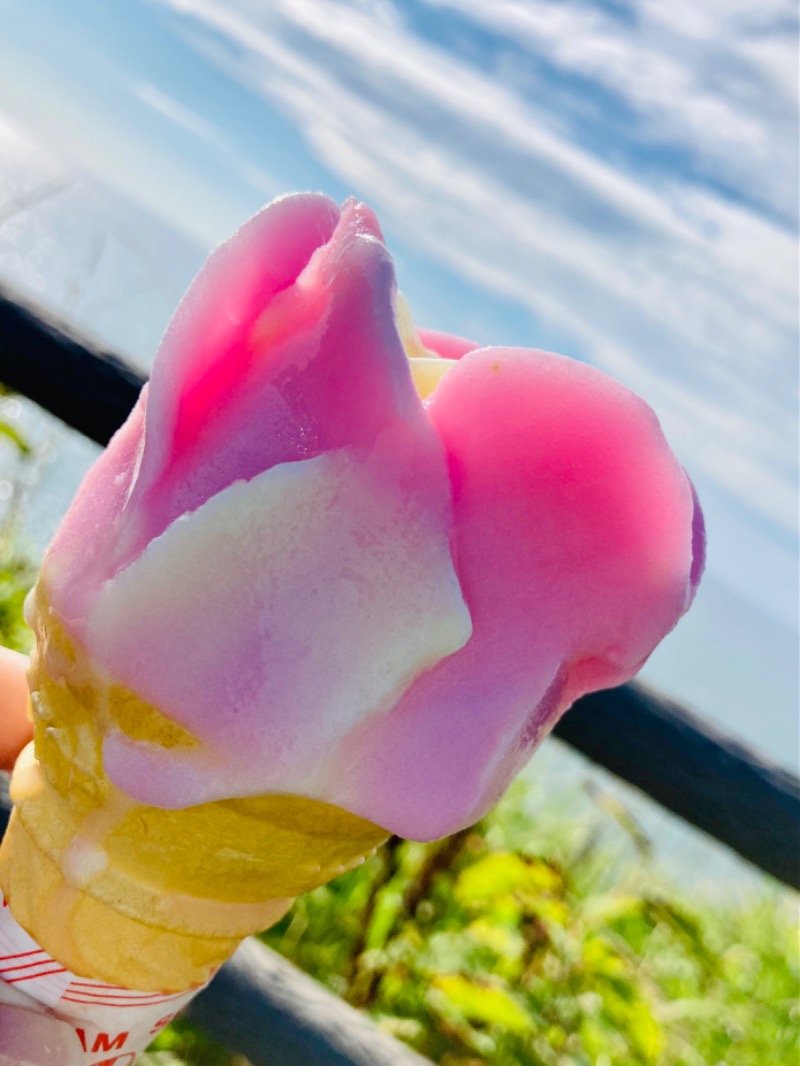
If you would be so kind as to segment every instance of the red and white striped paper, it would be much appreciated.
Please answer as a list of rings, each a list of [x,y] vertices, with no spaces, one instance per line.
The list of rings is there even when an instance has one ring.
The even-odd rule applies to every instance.
[[[199,986],[183,993],[169,994],[140,992],[74,975],[42,949],[15,921],[7,903],[0,891],[0,980],[21,991],[74,1027],[84,1051],[84,1066],[130,1066],[164,1026],[200,991]]]

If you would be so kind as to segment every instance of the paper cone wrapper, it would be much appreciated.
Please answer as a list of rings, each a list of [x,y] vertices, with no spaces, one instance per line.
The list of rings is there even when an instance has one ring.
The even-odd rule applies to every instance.
[[[71,973],[37,944],[14,919],[4,897],[0,895],[0,1002],[11,1002],[30,1011],[43,1010],[72,1026],[83,1055],[81,1062],[86,1066],[132,1066],[140,1054],[200,989],[194,988],[182,993],[168,994],[142,992],[107,984]],[[27,1061],[24,1044],[20,1045],[20,1032],[17,1026],[9,1033],[4,1030],[4,1021],[0,1018],[0,1053],[11,1045],[15,1051],[14,1062],[21,1051],[23,1061]],[[38,1062],[41,1049],[30,1048],[30,1058]],[[38,1034],[37,1026],[29,1023],[28,1030]]]

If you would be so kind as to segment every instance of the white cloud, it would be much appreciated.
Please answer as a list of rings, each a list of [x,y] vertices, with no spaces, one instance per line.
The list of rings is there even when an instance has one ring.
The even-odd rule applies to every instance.
[[[424,111],[415,112],[421,128],[431,124],[438,116],[463,123],[454,131],[459,138],[471,133],[488,137],[498,150],[503,147],[548,162],[561,178],[591,188],[594,199],[632,220],[671,229],[681,229],[680,220],[666,210],[658,195],[551,130],[542,116],[531,111],[513,92],[447,53],[396,27],[390,32],[373,22],[360,7],[332,0],[276,0],[266,9],[258,3],[221,4],[216,0],[159,0],[165,5],[192,16],[243,50],[230,63],[229,72],[240,77],[247,71],[279,106],[282,101],[276,91],[286,77],[293,83],[323,87],[334,81],[341,90],[351,77],[361,84],[355,96],[371,95],[388,111],[427,105],[436,109],[426,118]],[[333,102],[321,97],[316,102],[321,116],[331,111]],[[325,49],[324,62],[319,62],[311,51],[313,44]],[[291,39],[300,30],[305,40]]]
[[[195,111],[189,108],[153,84],[145,82],[133,85],[133,94],[159,115],[210,145],[231,162],[240,176],[258,191],[270,195],[272,191],[272,177],[261,168],[253,164],[251,159],[239,151],[224,132]]]
[[[196,112],[185,106],[154,85],[145,82],[133,85],[134,95],[159,114],[196,136],[221,149],[227,149],[229,144],[222,131]]]
[[[556,4],[542,0],[427,0],[430,7],[452,9],[509,44],[526,45],[533,61],[550,64],[614,94],[639,117],[639,125],[628,130],[632,141],[688,148],[704,172],[794,218],[797,207],[797,82],[796,7],[783,1],[754,3],[645,0],[631,5],[625,20],[588,2],[569,0]]]
[[[0,278],[6,284],[99,339],[101,344],[139,361],[145,361],[154,350],[171,312],[202,258],[202,253],[130,201],[70,167],[51,153],[36,146],[0,114]]]

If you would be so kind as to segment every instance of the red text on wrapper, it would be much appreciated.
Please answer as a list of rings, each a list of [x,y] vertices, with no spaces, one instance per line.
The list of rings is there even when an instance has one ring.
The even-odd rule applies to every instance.
[[[177,1012],[169,1014],[158,1020],[150,1030],[150,1035],[156,1036],[160,1031],[163,1028],[176,1017]]]
[[[93,1053],[123,1049],[129,1035],[128,1031],[121,1032],[112,1037],[111,1034],[104,1032],[97,1033],[90,1049],[88,1045],[84,1028],[76,1028],[76,1032],[83,1048],[84,1052],[90,1051]]]

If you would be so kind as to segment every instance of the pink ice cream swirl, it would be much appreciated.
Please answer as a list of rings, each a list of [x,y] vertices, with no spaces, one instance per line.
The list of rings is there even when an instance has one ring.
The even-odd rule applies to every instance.
[[[591,366],[543,351],[478,346],[440,333],[401,334],[392,262],[372,211],[350,200],[341,209],[321,194],[283,197],[260,212],[211,255],[179,306],[156,357],[151,381],[133,412],[89,473],[46,556],[43,571],[52,610],[106,676],[154,705],[197,738],[193,747],[165,749],[109,730],[102,747],[106,772],[118,787],[143,802],[171,809],[233,796],[286,793],[324,799],[406,837],[429,840],[465,826],[487,810],[568,706],[581,694],[629,679],[691,603],[703,563],[702,519],[690,482],[671,451],[649,406]],[[418,367],[433,375],[434,386],[423,400],[415,387]]]

